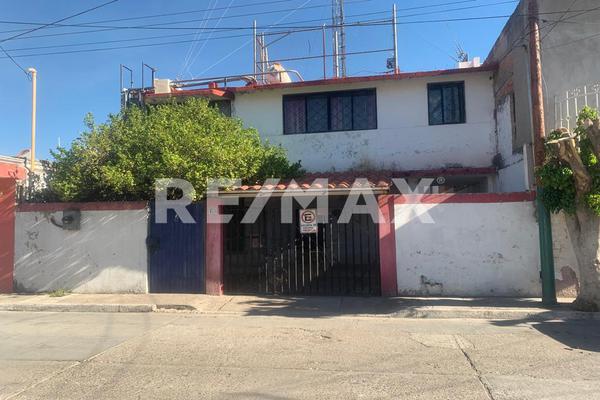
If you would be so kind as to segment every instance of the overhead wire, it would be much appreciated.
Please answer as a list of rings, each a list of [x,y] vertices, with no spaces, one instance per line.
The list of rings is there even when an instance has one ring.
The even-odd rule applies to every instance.
[[[198,57],[206,46],[208,42],[211,38],[215,31],[211,31],[208,37],[204,41],[202,45],[190,62],[188,65],[187,70],[189,74],[189,75],[193,77],[190,70],[191,67],[195,62]],[[216,26],[218,26],[222,19],[217,20]],[[222,15],[222,17],[226,14],[228,10],[226,9]],[[235,0],[231,0],[229,4],[231,5]]]
[[[59,52],[38,53],[32,54],[19,55],[16,57],[43,56],[58,54],[64,54],[113,50],[128,48],[156,46],[184,43],[190,43],[189,39],[182,41],[172,41],[168,42],[144,44],[129,46],[122,46],[79,50]],[[427,20],[403,21],[396,22],[399,25],[434,23],[446,22],[463,21],[484,20],[494,18],[505,18],[509,15],[491,15],[489,16],[470,17],[460,18],[454,18]],[[376,26],[389,25],[390,21],[385,20],[381,21],[369,22],[370,21],[345,24],[346,27],[359,26]],[[315,27],[300,26],[292,27],[300,31],[305,31],[320,30],[324,26],[320,25]],[[241,27],[229,28],[231,30],[243,30],[254,29],[251,27]],[[212,39],[229,38],[234,36],[216,37]],[[269,29],[278,24],[273,24],[263,28]],[[269,32],[266,34],[280,34],[283,32]],[[240,37],[244,35],[235,35],[235,37]],[[125,39],[133,41],[139,39]],[[525,14],[520,16],[527,16]]]
[[[107,47],[103,48],[84,49],[69,51],[65,51],[42,53],[22,54],[15,57],[47,56],[50,55],[89,52],[124,49],[130,48],[156,46],[189,43],[192,41],[188,40],[183,40],[181,41],[175,41],[124,46]],[[462,18],[421,21],[408,21],[398,22],[399,25],[435,23],[483,20],[495,19],[509,17],[505,15],[500,16],[492,16],[478,17]],[[374,22],[359,22],[343,24],[347,28],[358,27],[381,26],[391,25],[391,21],[387,20],[378,20]],[[294,33],[314,31],[323,29],[323,25],[311,27],[303,26],[285,27],[289,29],[294,29]],[[265,35],[278,35],[290,32],[285,30],[273,32],[266,32]],[[237,27],[235,31],[241,31],[254,29],[251,27]],[[327,25],[326,28],[331,28],[336,27],[333,25]],[[267,26],[260,29],[269,29],[273,27]],[[212,38],[215,40],[223,37]]]
[[[200,23],[197,29],[194,34],[194,39],[199,39],[202,30],[206,27],[208,23],[208,19],[212,14],[213,11],[216,7],[218,3],[218,0],[209,0],[209,10],[204,15],[204,19]],[[198,41],[193,41],[190,45],[187,52],[179,74],[180,76],[184,76],[190,59],[193,53],[197,46]]]
[[[245,47],[251,43],[253,39],[246,42],[223,57],[201,72],[203,74],[210,70],[232,56],[240,50]],[[313,0],[306,0],[303,4],[298,7],[276,21],[276,23],[280,23],[295,13],[302,8],[306,8],[305,6]]]
[[[550,35],[556,26],[562,21],[577,2],[579,0],[573,0],[571,4],[565,12],[561,16],[558,21],[555,22],[548,31],[540,40],[542,43],[546,38],[546,37]]]
[[[68,16],[60,19],[52,23],[57,23],[82,15],[113,3],[117,2],[119,0],[110,0],[110,1],[103,3],[99,5]],[[0,49],[5,55],[8,58],[23,72],[25,73],[28,78],[30,78],[28,71],[16,61],[14,57],[2,46],[0,44]],[[26,35],[29,33],[42,29],[50,24],[46,24],[20,33],[4,39],[0,39],[0,43],[8,41],[12,39]]]
[[[201,10],[191,10],[183,12],[156,14],[144,16],[114,19],[94,21],[80,24],[79,25],[53,24],[53,27],[57,28],[66,27],[79,27],[81,24],[87,26],[91,24],[110,22],[116,22],[141,19],[162,17],[167,16],[180,15],[210,11],[210,9],[203,9]],[[439,7],[458,4],[471,3],[479,0],[463,0],[459,1],[454,1],[450,2],[404,8],[398,9],[398,12]],[[237,8],[294,1],[296,0],[277,0],[275,1],[270,1],[234,6],[230,8]],[[21,21],[12,21],[0,20],[0,23],[11,24],[25,24],[29,25],[34,24],[43,24],[45,23]],[[227,18],[235,18],[260,15],[255,12],[251,13],[230,16]],[[269,13],[287,12],[294,8],[288,8],[290,9],[276,10],[269,11]],[[9,31],[0,31],[0,33],[13,32],[22,30],[11,30]],[[214,11],[219,11],[224,9],[227,7],[222,7],[218,8],[215,8]],[[323,4],[318,7],[330,7],[330,4]],[[354,3],[356,1],[350,1],[348,4]],[[192,20],[192,22],[196,22],[198,20]],[[369,2],[374,0],[365,0]]]
[[[52,22],[44,24],[35,28],[20,33],[4,39],[0,39],[0,43],[2,43],[28,34],[45,28],[49,26],[57,24],[61,22],[90,12],[119,1],[120,0],[110,0],[110,1],[103,3],[99,5],[68,16]]]

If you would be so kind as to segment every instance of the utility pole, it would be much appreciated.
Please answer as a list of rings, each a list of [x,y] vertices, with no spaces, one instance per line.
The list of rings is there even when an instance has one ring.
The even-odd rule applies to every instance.
[[[534,141],[534,149],[535,155],[534,160],[536,168],[542,166],[545,158],[545,149],[544,145],[545,137],[545,123],[542,80],[541,50],[540,41],[539,18],[539,10],[537,0],[529,0],[528,10],[530,30],[529,41],[530,71],[530,85],[532,105],[532,114]]]
[[[253,67],[254,79],[256,79],[257,75],[257,22],[255,19],[253,22]]]
[[[28,71],[31,75],[32,81],[32,101],[31,124],[31,150],[30,154],[31,160],[30,162],[31,172],[33,175],[35,172],[35,161],[36,137],[36,95],[37,87],[36,89],[37,77],[37,71],[33,68],[29,68]]]
[[[398,51],[398,47],[397,36],[398,38],[397,29],[397,8],[395,3],[393,6],[392,17],[393,39],[393,48],[394,56],[393,54],[394,62],[394,73],[397,74],[400,72],[399,68]]]
[[[530,73],[533,133],[534,153],[534,164],[536,168],[542,166],[545,160],[545,122],[543,94],[541,51],[539,20],[539,9],[537,0],[529,0],[528,9],[530,30],[529,39]],[[539,230],[542,289],[542,300],[544,304],[556,304],[555,276],[551,219],[550,213],[541,201],[542,189],[539,177],[536,179],[537,195],[538,220]]]
[[[346,58],[346,40],[344,25],[345,21],[344,8],[344,0],[332,0],[332,19],[334,43],[334,57],[339,57],[339,63],[335,72],[334,70],[334,75],[340,77],[347,77]],[[335,38],[337,33],[337,41]]]

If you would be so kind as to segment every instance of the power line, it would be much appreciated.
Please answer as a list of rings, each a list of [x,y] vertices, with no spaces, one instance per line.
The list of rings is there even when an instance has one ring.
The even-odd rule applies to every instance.
[[[194,39],[198,39],[200,36],[202,28],[203,29],[208,25],[208,19],[212,14],[218,3],[218,0],[209,0],[209,6],[208,15],[204,12],[203,18],[194,34]],[[195,49],[196,49],[198,42],[193,42],[188,49],[185,56],[179,75],[184,74]],[[225,10],[223,16],[227,11],[229,10]],[[214,31],[210,33],[212,34]]]
[[[49,23],[43,25],[26,31],[12,36],[4,39],[1,39],[0,42],[1,43],[17,38],[44,28],[51,25],[54,25],[61,22],[81,15],[95,10],[116,2],[120,0],[110,0],[110,1],[74,14],[70,15],[66,17],[53,22]]]
[[[328,57],[329,58],[337,55],[331,54],[327,54],[323,55],[308,56],[304,56],[287,58],[283,58],[272,60],[270,61],[274,62],[283,62],[303,60],[320,59],[324,57]],[[378,49],[376,50],[367,50],[363,51],[347,52],[346,55],[360,55],[378,53],[385,52],[389,52],[394,49]]]
[[[136,29],[145,30],[196,30],[198,27],[166,27],[166,25],[172,25],[202,21],[204,19],[193,19],[189,20],[165,22],[161,23],[146,25],[123,26],[105,25],[79,24],[59,25],[55,23],[46,24],[46,26],[53,25],[64,27],[92,27],[101,28],[109,30],[117,30],[122,29],[131,30]],[[414,14],[410,16],[415,16],[466,9],[470,8],[487,7],[500,4],[506,4],[513,1],[501,2],[476,6],[438,11],[426,13]],[[460,19],[451,19],[435,21],[417,21],[422,23],[437,22],[448,22],[475,19],[503,18],[508,17],[512,15],[503,15],[499,16],[479,17]],[[305,7],[304,9],[330,7],[329,3],[311,6]],[[230,16],[227,18],[259,15],[263,13],[249,13],[247,14],[241,14],[234,16]],[[252,29],[252,27],[225,27],[219,29],[223,30],[234,29]],[[564,11],[540,13],[540,15],[547,15],[564,13]],[[354,0],[346,3],[357,3],[373,1],[375,0]],[[588,12],[597,10],[597,8],[585,10],[575,10],[571,12]],[[282,10],[272,10],[264,13],[284,12],[291,9],[286,9]],[[513,14],[517,16],[529,16],[526,14]],[[85,32],[70,32],[70,34],[87,33]],[[10,21],[0,21],[1,22],[10,23]],[[399,26],[404,22],[398,22]],[[48,35],[34,37],[44,37]]]
[[[52,25],[59,27],[105,28],[112,29],[161,29],[165,26],[170,25],[199,22],[207,20],[218,20],[218,17],[203,19],[205,18],[179,21],[164,22],[146,25],[123,26],[107,25],[99,25],[90,23],[72,24],[59,24],[55,23],[45,24],[45,26]],[[236,18],[288,12],[294,10],[294,8],[287,8],[289,9],[273,10],[233,15],[226,17],[227,18]],[[318,4],[318,5],[306,6],[302,9],[330,8],[330,4]],[[353,4],[375,1],[373,0],[354,0],[347,2]],[[197,29],[197,27],[176,27],[183,29]],[[10,21],[0,21],[4,23],[10,23]],[[166,29],[176,29],[174,28],[163,28]]]
[[[115,50],[129,48],[157,46],[173,44],[190,43],[191,41],[187,40],[185,41],[176,41],[125,46],[112,47],[92,49],[84,49],[72,51],[56,52],[40,53],[20,55],[15,57],[47,56],[52,55],[77,53]],[[452,22],[475,21],[504,18],[510,17],[510,15],[491,15],[487,16],[472,17],[458,18],[437,19],[429,20],[401,21],[396,24],[400,25],[439,23]],[[372,21],[358,22],[345,24],[346,27],[355,27],[380,26],[391,25],[390,21],[384,20],[382,21]],[[320,25],[318,26],[289,26],[288,29],[297,29],[297,32],[304,31],[308,31],[321,30],[324,26]],[[240,26],[236,27],[223,28],[223,29],[240,31],[253,29],[253,27]],[[270,34],[277,34],[288,33],[287,32],[270,32]],[[514,14],[518,16],[529,16],[526,14]],[[268,29],[272,26],[267,26],[260,29]],[[212,39],[227,38],[227,37],[217,37]],[[521,36],[515,43],[523,39]],[[512,46],[509,51],[512,51]],[[327,26],[330,28],[333,26]]]
[[[32,38],[37,37],[43,37],[90,33],[122,29],[163,29],[167,30],[174,29],[183,29],[196,30],[198,27],[164,27],[167,25],[173,25],[187,23],[200,22],[208,20],[219,20],[219,17],[166,22],[154,24],[137,26],[105,26],[93,25],[89,23],[75,24],[56,24],[56,27],[99,27],[103,29],[94,30],[32,36]],[[399,17],[401,18],[455,11],[492,6],[502,4],[508,4],[517,0],[508,0],[495,3],[478,5],[474,6],[434,11],[430,12],[405,15]],[[425,9],[473,2],[479,0],[462,0],[423,6],[411,7],[397,10],[400,11],[407,11],[421,9]],[[291,9],[283,9],[281,10],[272,10],[263,12],[232,15],[222,18],[236,18],[277,13],[293,10]],[[347,4],[369,2],[374,0],[356,0],[346,2]],[[330,4],[322,4],[303,8],[317,8],[330,7]],[[127,20],[145,18],[147,17],[133,17],[118,20]],[[162,15],[166,16],[174,13],[168,14],[156,14],[148,17],[157,17]],[[317,21],[326,21],[330,19],[315,19],[306,22]],[[370,14],[389,13],[389,10]],[[221,30],[232,30],[237,28],[224,28]],[[0,23],[10,23],[13,21],[0,21]],[[27,22],[17,22],[24,24]],[[108,21],[116,21],[114,20],[105,20]]]
[[[540,42],[543,42],[547,36],[549,36],[557,25],[564,19],[569,12],[571,8],[575,5],[578,0],[573,0],[571,4],[568,8],[561,16],[558,21],[555,22],[549,30],[540,40]]]
[[[507,58],[516,48],[520,47],[521,43],[530,33],[530,24],[529,21],[515,41],[510,45],[508,49],[502,57],[495,61],[495,62],[499,64]],[[564,19],[557,21],[553,21],[557,23],[551,27],[550,32],[559,22],[564,23],[582,14],[581,13],[574,16],[564,18],[564,13],[562,17]],[[590,12],[600,10],[600,7],[596,7],[596,8],[585,11]],[[556,12],[553,12],[553,14],[563,13],[566,11],[564,10]],[[520,16],[528,16],[528,14],[514,14]],[[547,23],[552,21],[542,20],[544,21],[541,21]],[[554,46],[556,47],[544,48],[549,49],[561,46]],[[547,14],[549,13],[540,13],[537,15]],[[544,27],[539,30],[545,29],[547,27]],[[548,36],[548,32],[544,37]]]
[[[200,73],[203,74],[210,70],[217,65],[218,65],[227,59],[247,45],[252,42],[252,38],[251,40],[243,44],[236,49],[232,51],[205,69]],[[297,12],[300,8],[304,8],[304,7],[313,0],[307,0],[276,21],[277,24],[285,20],[290,16]]]
[[[43,46],[17,48],[9,49],[13,51],[33,50],[55,48],[70,47],[76,47],[80,46],[102,44],[126,42],[157,39],[175,37],[183,37],[197,34],[193,33],[186,33],[184,34],[179,34],[155,36],[149,36],[138,38],[121,39],[81,43]],[[347,18],[352,18],[385,14],[389,14],[389,10],[384,10],[372,12],[346,15]],[[411,9],[438,7],[444,5],[469,2],[477,0],[464,0],[459,2],[445,3],[434,5],[406,8]],[[291,23],[299,24],[304,23],[329,21],[331,18],[319,18],[306,20],[292,21]],[[351,25],[355,23],[382,22],[387,22],[387,20],[376,19],[378,20],[357,21],[346,24]],[[316,28],[313,26],[301,26],[298,31],[310,31]],[[237,27],[235,28],[227,28],[226,31],[236,31],[243,28]],[[235,36],[226,36],[222,38],[237,38],[245,35],[237,35]],[[268,28],[280,26],[280,24],[275,23],[268,26]],[[30,38],[48,36],[55,36],[56,34],[34,36]],[[209,29],[204,33],[214,32]],[[322,29],[322,25],[318,25],[318,29]],[[280,34],[280,32],[275,32],[272,34]],[[445,12],[450,10],[442,10],[441,12]],[[221,37],[217,37],[213,39],[218,39]],[[85,31],[84,33],[93,31]],[[493,5],[500,3],[494,3]]]
[[[29,73],[5,50],[2,46],[0,46],[0,50],[5,54],[7,58],[9,58],[20,70],[24,72],[26,76],[30,77]]]
[[[110,1],[83,11],[66,17],[61,19],[55,22],[61,22],[66,20],[92,11],[118,1],[119,0],[112,0]],[[29,77],[29,73],[15,60],[13,56],[12,56],[6,51],[2,45],[0,48],[5,55],[22,71]],[[5,39],[0,40],[0,43],[2,43],[17,37],[19,37],[38,30],[42,29],[48,25],[44,25],[13,36]]]
[[[112,22],[117,22],[169,16],[180,15],[210,11],[210,9],[204,9],[200,10],[191,10],[180,12],[156,14],[143,16],[93,21],[77,25],[59,24],[53,24],[53,27],[57,28],[64,27],[76,27],[81,25],[89,27],[89,24]],[[418,9],[424,9],[460,4],[471,3],[479,0],[462,0],[460,1],[455,1],[430,5],[411,7],[402,9],[398,9],[398,11],[410,11]],[[275,0],[256,3],[233,6],[230,8],[238,8],[286,2],[295,1],[293,0]],[[44,23],[20,21],[0,21],[0,23],[11,24],[25,24],[29,25],[34,24],[44,24]],[[233,18],[245,16],[250,16],[259,15],[256,13],[249,13],[247,14],[238,15],[227,17],[229,18]],[[274,10],[273,13],[289,11],[292,9],[285,9],[283,10]],[[8,33],[22,30],[10,30],[8,31],[0,31],[0,33]],[[225,9],[226,7],[218,7],[211,10],[216,11]],[[323,7],[328,7],[331,5],[323,5]],[[197,22],[197,20],[192,20],[192,22]],[[179,23],[187,22],[188,21],[183,21]]]
[[[200,48],[189,62],[187,68],[187,70],[191,77],[190,67],[195,63],[195,62],[198,57],[206,46],[208,42],[212,37],[212,36],[214,32],[213,30],[209,35],[204,41],[201,47]],[[221,17],[217,22],[216,26],[218,26],[223,18],[224,18],[228,10],[225,10]],[[230,5],[232,4],[234,0],[231,0],[229,4]]]
[[[197,36],[196,33],[184,33],[180,34],[163,35],[153,36],[146,36],[137,38],[121,39],[80,43],[74,43],[55,45],[39,46],[7,49],[12,52],[15,52],[29,50],[37,50],[55,48],[74,47],[90,45],[94,45],[115,43],[139,41],[143,40],[162,39],[180,37]],[[369,16],[377,14],[388,14],[390,11],[383,11],[381,12],[377,12],[349,15],[347,17],[352,18],[364,16]],[[249,36],[249,34],[237,34],[239,35],[217,36],[212,38],[211,40],[245,37]],[[329,21],[331,18],[324,18],[320,19],[294,21],[291,23],[300,23],[324,21]],[[371,20],[372,22],[381,22],[386,21],[381,19]],[[288,33],[286,32],[271,32],[274,34],[279,34]],[[203,37],[198,37],[198,42],[206,39]],[[362,21],[351,21],[348,23],[359,23]],[[269,27],[275,27],[279,24],[273,24]],[[297,32],[302,32],[302,30],[298,30]],[[193,41],[184,41],[188,43]],[[367,23],[371,21],[363,21]]]
[[[600,37],[600,33],[596,33],[598,34],[595,34],[578,39],[552,46],[545,47],[542,49],[546,50],[550,50],[566,46],[584,41]]]
[[[92,21],[87,23],[96,23],[117,22],[153,18],[180,15],[185,15],[210,11],[211,9],[196,9],[170,13],[165,13],[142,16],[102,20]],[[273,0],[271,1],[267,1],[233,6],[230,8],[242,8],[253,7],[257,6],[291,2],[296,0]],[[0,23],[10,24],[27,25],[44,24],[44,23],[21,21],[0,21]],[[5,33],[23,31],[20,29],[16,30],[0,31],[0,33]],[[217,7],[211,10],[218,11],[225,9],[227,7]],[[57,28],[70,25],[52,24]]]
[[[56,55],[91,52],[115,50],[131,48],[146,47],[167,45],[187,43],[193,42],[193,40],[183,40],[181,41],[175,41],[124,46],[123,46],[89,49],[84,49],[69,51],[51,52],[43,53],[25,54],[14,56],[19,58],[23,57]],[[495,18],[505,18],[508,16],[486,16],[488,17],[470,18],[466,18],[425,21],[406,21],[399,24],[419,23],[417,24],[426,23],[451,22],[455,21],[476,20]],[[358,22],[345,24],[346,27],[356,27],[379,26],[391,25],[391,21],[379,21],[375,22]],[[299,31],[305,32],[308,31],[321,30],[324,26],[320,25],[321,26],[309,27],[294,27]],[[230,30],[245,30],[252,29],[252,27],[240,27],[236,28],[230,28]],[[280,32],[272,32],[269,34],[277,34],[288,33],[285,31]],[[230,38],[232,37],[217,37],[212,40],[219,39]],[[247,35],[240,35],[234,37],[249,36]]]

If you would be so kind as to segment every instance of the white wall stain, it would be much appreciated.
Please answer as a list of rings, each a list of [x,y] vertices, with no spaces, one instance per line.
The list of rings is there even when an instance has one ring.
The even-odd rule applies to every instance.
[[[27,212],[17,212],[15,231],[15,257],[14,280],[17,291],[40,292],[64,289],[81,293],[144,293],[148,291],[147,282],[147,252],[145,242],[147,231],[147,209],[137,210],[109,211],[82,211],[81,231],[68,231],[54,225],[50,221],[52,214],[59,222],[61,213]]]

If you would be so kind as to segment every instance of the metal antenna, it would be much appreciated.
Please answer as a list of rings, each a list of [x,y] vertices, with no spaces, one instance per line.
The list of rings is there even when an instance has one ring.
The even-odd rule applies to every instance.
[[[334,49],[334,58],[339,55],[339,64],[335,67],[334,74],[337,77],[347,77],[346,58],[346,40],[344,25],[345,21],[344,12],[344,0],[332,0],[332,17]]]

